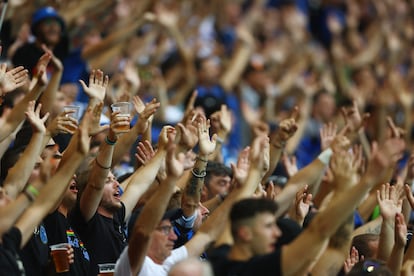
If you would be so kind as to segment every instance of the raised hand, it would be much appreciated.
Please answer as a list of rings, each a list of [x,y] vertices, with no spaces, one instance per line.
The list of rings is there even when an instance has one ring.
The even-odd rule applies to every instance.
[[[49,124],[47,128],[50,133],[52,137],[55,136],[60,133],[65,133],[74,134],[76,130],[78,127],[78,123],[76,119],[70,116],[67,115],[75,111],[71,110],[68,110],[70,111],[65,111],[60,114],[53,119]]]
[[[145,142],[139,142],[137,148],[136,146],[136,151],[135,156],[140,165],[145,166],[148,161],[152,159],[155,154],[155,152],[151,144],[148,140],[143,141]]]
[[[213,135],[210,141],[210,137],[209,132],[210,125],[210,121],[208,120],[203,116],[199,116],[197,119],[197,129],[200,152],[200,154],[207,156],[213,153],[216,147],[216,144],[217,134],[213,134]]]
[[[395,244],[399,246],[400,248],[404,248],[407,242],[407,225],[406,225],[404,217],[402,213],[396,213],[395,218],[395,228],[394,233],[395,237],[394,238]]]
[[[183,174],[184,170],[184,158],[185,158],[183,153],[176,153],[176,149],[177,147],[175,143],[174,144],[174,139],[172,135],[169,135],[168,140],[167,151],[166,164],[166,168],[167,174],[169,177],[178,178]]]
[[[283,164],[287,174],[290,178],[298,172],[297,162],[296,161],[296,157],[294,156],[289,157],[289,156],[285,151],[282,156],[282,164]]]
[[[349,148],[351,144],[350,140],[344,135],[339,134],[337,135],[336,135],[334,139],[331,143],[330,146],[333,152],[338,152],[347,151]]]
[[[345,190],[354,184],[354,180],[356,179],[357,169],[354,159],[353,154],[349,152],[341,151],[343,152],[335,152],[331,159],[330,165],[331,171],[333,176],[336,189],[341,190]]]
[[[159,135],[158,140],[158,148],[161,149],[166,149],[168,142],[169,136],[173,135],[177,135],[174,127],[167,125],[163,127]]]
[[[296,221],[297,221],[302,225],[306,215],[308,214],[310,206],[312,199],[312,195],[308,190],[308,185],[306,185],[300,189],[296,194],[295,203],[295,209]]]
[[[197,121],[189,120],[185,123],[185,125],[181,123],[178,123],[176,128],[177,132],[177,134],[175,138],[178,145],[180,151],[185,152],[191,149],[193,149],[198,142],[198,129],[195,125]]]
[[[18,88],[24,85],[28,79],[28,70],[21,66],[16,67],[6,72],[7,68],[7,64],[5,63],[1,63],[0,66],[0,88],[3,94],[13,91]]]
[[[405,143],[402,139],[396,138],[392,138],[387,140],[379,147],[375,142],[372,144],[371,155],[367,169],[366,175],[372,176],[376,179],[380,179],[389,167],[394,166],[398,160],[402,158],[405,147]]]
[[[250,158],[250,166],[254,166],[255,167],[261,171],[263,171],[264,167],[266,166],[265,161],[265,154],[264,152],[267,145],[265,144],[269,144],[269,137],[263,135],[255,138],[253,141],[250,151],[249,160]]]
[[[194,104],[198,94],[197,90],[194,90],[187,104],[182,121],[180,122],[184,123],[188,121],[188,120],[192,120],[194,115]]]
[[[111,115],[111,120],[109,130],[110,128],[110,131],[109,136],[115,139],[115,140],[121,135],[126,132],[124,130],[126,127],[129,128],[130,122],[129,117],[125,116],[118,116],[119,114],[118,110],[117,112],[113,112]]]
[[[351,249],[351,253],[348,256],[344,263],[344,270],[345,274],[348,274],[357,262],[365,260],[363,255],[359,256],[359,253],[357,249],[353,246]]]
[[[36,78],[40,85],[46,85],[48,82],[47,76],[46,71],[47,73],[47,67],[52,57],[51,54],[47,53],[44,53],[39,59],[36,65],[34,75],[35,73],[35,78]]]
[[[45,44],[42,44],[41,47],[45,53],[46,53],[51,56],[50,63],[56,71],[63,71],[63,65],[62,63],[53,53]]]
[[[40,112],[42,105],[39,103],[35,110],[35,101],[30,101],[28,105],[27,110],[25,114],[31,125],[33,130],[33,132],[44,133],[46,132],[45,122],[49,116],[49,113],[47,113],[42,117],[40,117]]]
[[[385,221],[385,219],[393,219],[397,213],[401,212],[402,204],[402,200],[399,199],[396,193],[395,188],[388,183],[386,184],[382,184],[380,190],[377,190],[377,199],[380,209],[381,215]]]
[[[147,129],[149,125],[149,123],[153,121],[153,116],[157,110],[160,106],[160,104],[155,98],[150,101],[149,103],[145,104],[143,102],[140,98],[139,96],[134,96],[133,99],[133,104],[137,113],[139,114],[137,125],[138,128],[140,133],[144,133]]]
[[[109,126],[107,125],[101,126],[100,124],[100,120],[103,107],[103,103],[101,102],[97,104],[96,104],[90,112],[91,112],[90,117],[90,121],[88,124],[89,128],[88,131],[89,135],[93,136],[109,128]]]
[[[271,143],[274,147],[279,148],[283,148],[284,146],[287,142],[296,132],[298,127],[297,122],[299,115],[298,107],[296,106],[295,106],[292,112],[290,117],[280,122],[279,127],[275,134],[273,135],[272,136]]]
[[[90,73],[89,82],[89,86],[87,86],[83,80],[79,80],[86,94],[91,98],[98,99],[96,100],[102,101],[104,100],[106,91],[109,82],[109,78],[106,74],[104,78],[104,72],[98,69],[99,70],[94,70]]]
[[[221,107],[220,111],[217,111],[213,113],[210,117],[212,132],[217,134],[220,138],[224,139],[228,136],[231,131],[232,127],[232,118],[231,113],[226,105],[221,105]]]
[[[408,184],[405,184],[404,187],[405,194],[408,201],[412,209],[414,209],[414,198],[411,188]]]
[[[248,146],[241,151],[240,151],[236,165],[232,163],[231,162],[231,166],[233,173],[233,177],[236,181],[238,183],[244,183],[248,175],[248,173],[250,166],[249,153],[250,155],[250,147]]]
[[[397,127],[391,117],[388,116],[386,120],[389,127],[391,133],[390,137],[393,138],[400,138],[404,137],[405,133],[405,131],[401,128]]]
[[[322,151],[325,150],[330,147],[331,144],[335,138],[335,137],[337,133],[337,125],[331,122],[327,124],[324,124],[322,128],[320,129],[321,147]]]

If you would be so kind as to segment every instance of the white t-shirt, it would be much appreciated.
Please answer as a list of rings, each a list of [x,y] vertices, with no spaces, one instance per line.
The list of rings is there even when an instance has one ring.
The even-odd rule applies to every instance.
[[[146,256],[140,272],[137,276],[167,276],[169,271],[173,265],[182,260],[187,258],[188,254],[187,250],[185,246],[180,247],[172,251],[170,256],[166,259],[162,265],[157,264],[152,261],[152,259]],[[115,275],[124,276],[131,276],[130,265],[128,255],[128,245],[123,251],[116,263],[115,271]]]

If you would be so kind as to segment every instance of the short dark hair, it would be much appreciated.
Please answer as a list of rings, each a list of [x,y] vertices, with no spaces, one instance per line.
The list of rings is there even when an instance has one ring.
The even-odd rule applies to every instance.
[[[205,184],[208,188],[209,184],[209,182],[211,178],[211,176],[229,176],[231,179],[232,177],[232,169],[226,166],[222,163],[213,161],[208,161],[206,169]]]
[[[360,256],[361,255],[362,255],[366,258],[370,258],[374,257],[376,252],[373,252],[372,248],[369,245],[370,242],[374,242],[379,240],[379,234],[366,233],[365,234],[361,234],[354,237],[352,241],[352,246],[354,246],[358,251]]]
[[[389,276],[393,275],[390,269],[387,267],[385,262],[381,260],[373,259],[366,259],[362,261],[361,261],[354,265],[354,266],[351,270],[347,275],[352,276],[366,275],[379,276]]]
[[[232,206],[230,213],[231,229],[233,237],[236,237],[236,234],[239,227],[239,223],[243,220],[254,218],[258,214],[268,213],[275,214],[278,208],[277,204],[273,201],[268,199],[260,198],[247,198],[249,199],[244,199],[237,202]]]

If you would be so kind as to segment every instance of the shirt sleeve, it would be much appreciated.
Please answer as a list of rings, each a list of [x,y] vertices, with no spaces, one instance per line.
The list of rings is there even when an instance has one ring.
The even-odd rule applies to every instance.
[[[171,267],[180,261],[185,259],[188,258],[188,252],[185,246],[182,246],[172,251],[171,255],[164,261],[163,266],[163,267],[167,273],[171,268]]]
[[[114,276],[115,275],[124,276],[128,275],[129,276],[131,275],[130,264],[128,254],[128,246],[126,246],[118,259],[116,263]]]

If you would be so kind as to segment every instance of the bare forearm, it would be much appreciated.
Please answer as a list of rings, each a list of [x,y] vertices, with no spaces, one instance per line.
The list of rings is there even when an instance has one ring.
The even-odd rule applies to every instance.
[[[63,71],[57,70],[58,71],[54,72],[45,90],[42,94],[39,99],[39,101],[42,105],[42,114],[44,114],[51,111],[54,104],[55,104],[56,94],[59,88],[60,83]]]
[[[11,198],[15,199],[22,190],[26,184],[42,150],[41,146],[42,146],[43,137],[44,133],[37,132],[33,133],[33,134],[29,144],[17,162],[9,171],[8,175],[3,184],[8,193]]]
[[[386,262],[387,262],[392,250],[394,242],[394,219],[383,219],[383,221],[381,227],[380,237],[378,249],[378,253],[377,258]]]
[[[6,123],[2,128],[2,130],[0,133],[0,141],[4,140],[8,136],[18,127],[20,123],[24,121],[25,117],[25,111],[27,107],[29,102],[33,100],[37,100],[42,92],[44,87],[36,83],[35,85],[28,94],[26,94],[24,98],[16,104],[7,118]]]

